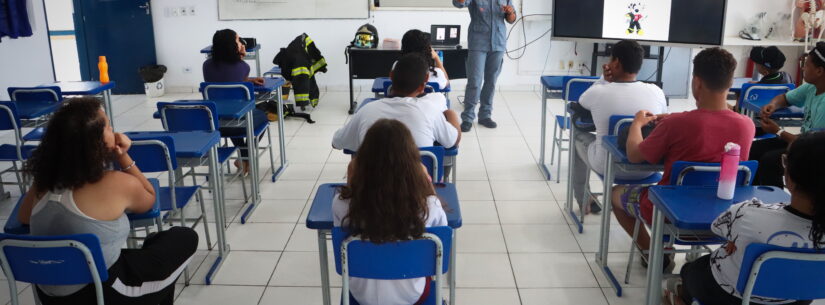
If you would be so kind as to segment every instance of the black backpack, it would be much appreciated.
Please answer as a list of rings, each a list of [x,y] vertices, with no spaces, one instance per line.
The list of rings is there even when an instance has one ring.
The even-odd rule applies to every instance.
[[[355,34],[354,38],[351,42],[351,47],[360,48],[377,48],[379,44],[379,38],[377,28],[371,24],[367,23],[358,28],[357,32]]]

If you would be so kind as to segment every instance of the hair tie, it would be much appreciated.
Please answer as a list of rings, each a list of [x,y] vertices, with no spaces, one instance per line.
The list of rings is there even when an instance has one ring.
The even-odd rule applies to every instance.
[[[817,49],[819,48],[814,48],[814,53],[818,56],[821,61],[825,62],[825,56],[823,56],[821,52]]]

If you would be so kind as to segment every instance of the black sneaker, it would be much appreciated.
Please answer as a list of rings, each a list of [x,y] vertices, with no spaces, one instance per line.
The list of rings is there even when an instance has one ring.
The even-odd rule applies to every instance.
[[[466,122],[462,122],[460,126],[462,132],[469,132],[472,128],[473,127],[472,122],[470,122],[464,121]]]
[[[666,273],[671,273],[675,268],[675,254],[667,254],[663,256],[663,272]],[[648,257],[643,255],[640,261],[641,265],[645,268],[648,268]]]
[[[477,122],[481,125],[485,127],[490,128],[492,129],[497,127],[497,123],[496,123],[490,118],[484,118],[486,119],[481,119]]]
[[[589,215],[590,214],[599,214],[602,210],[600,206],[594,201],[592,201],[590,205]]]

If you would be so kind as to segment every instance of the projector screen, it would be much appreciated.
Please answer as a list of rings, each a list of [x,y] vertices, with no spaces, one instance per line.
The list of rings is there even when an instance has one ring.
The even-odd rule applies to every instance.
[[[721,45],[723,40],[726,0],[554,0],[553,9],[553,38],[577,38],[609,40],[631,39],[645,41],[700,45]]]

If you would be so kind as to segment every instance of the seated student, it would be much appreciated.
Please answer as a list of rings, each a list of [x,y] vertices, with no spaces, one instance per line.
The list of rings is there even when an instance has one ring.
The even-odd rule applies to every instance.
[[[755,198],[735,205],[716,219],[711,227],[714,233],[728,240],[727,244],[713,252],[683,266],[681,270],[681,284],[676,281],[669,282],[667,294],[671,295],[676,304],[691,304],[694,298],[705,304],[724,305],[741,305],[741,294],[736,289],[744,254],[749,245],[755,243],[765,243],[785,247],[798,247],[819,249],[823,247],[825,231],[825,211],[823,207],[825,203],[825,181],[820,177],[825,168],[825,163],[821,156],[825,155],[825,133],[814,133],[800,136],[782,156],[785,177],[791,196],[790,203],[766,204]],[[811,301],[782,300],[753,296],[750,304],[810,304]]]
[[[708,162],[720,162],[726,143],[731,142],[741,145],[741,160],[746,160],[753,138],[755,128],[753,122],[747,117],[729,110],[726,103],[727,92],[732,84],[732,76],[737,62],[730,53],[720,48],[709,48],[700,52],[693,60],[694,66],[692,82],[692,91],[698,110],[657,116],[647,111],[638,112],[629,130],[626,148],[629,161],[634,163],[647,162],[654,164],[664,163],[664,173],[659,185],[669,185],[671,173],[672,164],[677,161]],[[652,204],[648,197],[647,187],[630,185],[614,186],[612,197],[615,215],[622,226],[628,233],[632,234],[636,215],[641,215],[648,223],[652,223]],[[642,225],[638,235],[638,246],[645,250],[649,249],[650,238]],[[643,139],[641,128],[652,121],[657,121],[656,127],[647,138]],[[665,255],[665,266],[670,266],[671,260]]]
[[[641,82],[636,79],[644,58],[644,50],[637,42],[630,40],[624,40],[619,42],[613,47],[610,62],[604,65],[604,79],[594,84],[580,97],[579,102],[582,107],[591,111],[596,128],[596,135],[585,132],[576,132],[576,149],[577,155],[574,159],[573,185],[575,191],[574,196],[580,205],[585,204],[585,212],[589,206],[591,212],[597,212],[601,209],[593,202],[584,202],[583,193],[588,171],[588,166],[598,173],[603,175],[607,154],[601,143],[602,137],[609,134],[609,117],[616,115],[632,115],[641,110],[646,109],[658,114],[667,112],[666,100],[663,91],[655,85]],[[616,169],[615,174],[618,179],[642,179],[653,173],[645,172],[624,172]]]
[[[793,82],[789,74],[780,70],[784,65],[786,58],[782,52],[776,46],[771,46],[767,47],[753,47],[750,53],[750,58],[755,64],[756,69],[759,74],[763,76],[757,83],[762,84],[788,84]]]
[[[336,132],[332,141],[333,148],[357,151],[368,129],[379,119],[388,118],[399,120],[409,128],[418,147],[432,146],[435,141],[445,147],[453,147],[459,143],[461,135],[459,131],[460,119],[454,111],[446,109],[446,99],[442,93],[432,93],[424,95],[424,89],[428,79],[429,70],[428,59],[417,53],[402,55],[391,74],[391,78],[393,83],[391,96],[365,105],[354,114],[347,124]]]
[[[30,225],[31,234],[41,236],[76,234],[94,234],[100,239],[103,256],[109,275],[108,280],[103,283],[103,293],[106,304],[173,304],[175,281],[196,251],[199,236],[190,228],[176,227],[151,235],[144,243],[142,249],[121,249],[131,231],[126,211],[142,213],[151,209],[155,201],[155,190],[127,153],[131,145],[130,139],[122,134],[114,132],[98,100],[91,98],[78,98],[67,101],[51,118],[42,141],[23,168],[33,179],[33,184],[27,193],[19,211],[19,221]],[[95,285],[37,285],[38,298],[45,304],[91,304],[95,298]],[[117,163],[123,170],[110,170],[108,165]]]
[[[801,129],[802,133],[821,128],[825,128],[825,95],[821,94],[825,91],[825,42],[819,42],[816,46],[808,55],[804,67],[803,76],[806,83],[794,90],[782,95],[777,96],[767,105],[762,108],[761,115],[761,128],[766,133],[777,134],[776,138],[760,140],[753,143],[753,148],[750,153],[749,160],[759,160],[759,165],[754,182],[755,185],[766,185],[783,187],[780,157],[789,143],[793,142],[798,136],[785,131],[770,118],[774,111],[792,105],[804,108],[804,121]]]
[[[427,227],[447,226],[446,215],[431,183],[426,170],[422,168],[418,149],[408,128],[400,120],[380,119],[369,128],[356,156],[350,164],[347,184],[340,189],[340,196],[335,197],[332,205],[334,226],[345,227],[348,231],[374,243],[382,243],[420,238]],[[376,280],[350,277],[350,292],[361,305],[400,305],[417,304],[428,298],[430,278],[423,278],[400,280]]]
[[[449,79],[443,64],[440,59],[437,52],[432,47],[429,34],[428,34],[416,29],[406,31],[402,39],[402,46],[401,51],[402,55],[413,53],[418,53],[429,59],[429,78],[428,82],[438,83],[440,89],[443,89],[447,87],[449,83]]]
[[[240,40],[238,34],[230,29],[224,29],[216,32],[213,36],[213,40],[211,57],[206,60],[203,64],[203,77],[206,82],[251,82],[257,85],[262,85],[264,81],[263,78],[249,78],[250,67],[243,59],[246,54],[246,49],[244,44]],[[262,125],[269,123],[266,112],[256,109],[253,112],[253,123],[256,129]],[[220,128],[221,135],[226,137],[233,136],[242,136],[246,135],[246,128]],[[231,140],[236,147],[241,147],[240,153],[242,158],[247,158],[249,154],[248,151],[245,138],[231,138]],[[249,172],[249,161],[243,161],[243,169],[245,175]],[[241,168],[241,161],[235,161],[235,166]]]

